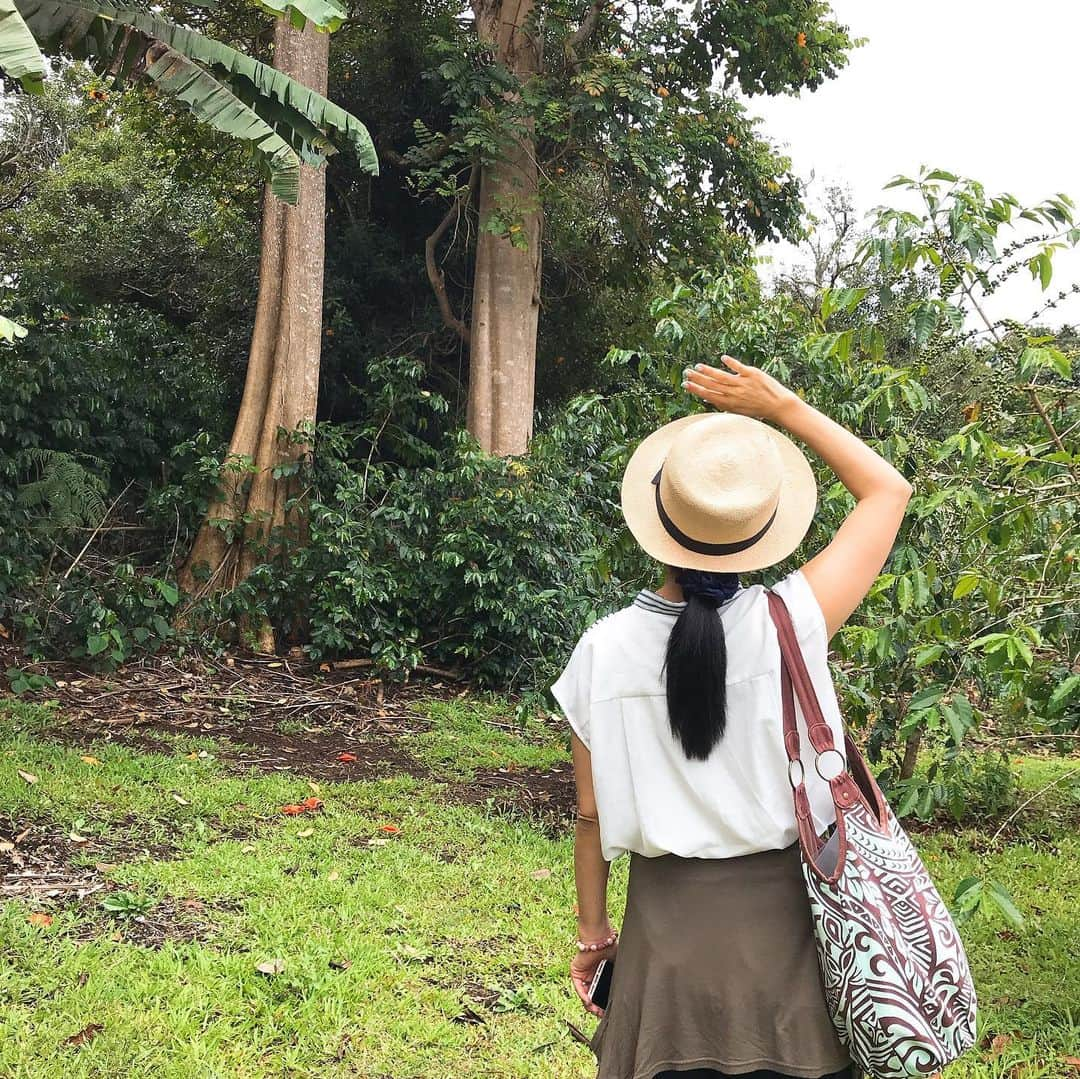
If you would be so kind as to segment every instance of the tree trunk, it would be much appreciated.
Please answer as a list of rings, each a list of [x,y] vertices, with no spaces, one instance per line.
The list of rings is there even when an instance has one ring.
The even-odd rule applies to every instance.
[[[526,451],[532,431],[537,330],[540,296],[542,224],[534,141],[530,131],[506,147],[500,161],[481,169],[479,208],[480,224],[475,259],[470,342],[470,378],[467,417],[468,428],[486,451],[502,455],[519,454]],[[540,43],[529,25],[533,9],[532,0],[473,0],[478,37],[492,44],[499,60],[523,81],[540,71]],[[484,230],[493,213],[513,220],[513,239]]]
[[[906,739],[899,777],[900,781],[910,779],[914,774],[917,765],[918,755],[922,739],[922,730],[918,729]]]
[[[264,189],[259,291],[243,396],[222,475],[220,497],[211,505],[179,578],[180,586],[191,595],[231,588],[246,577],[254,566],[279,554],[290,540],[303,540],[303,517],[296,512],[286,513],[286,501],[297,492],[293,477],[274,478],[273,469],[297,462],[310,448],[302,441],[278,436],[279,427],[291,432],[315,422],[321,349],[325,219],[325,171],[302,164],[298,202],[294,207],[281,202]],[[277,19],[274,40],[274,66],[321,94],[326,94],[329,36],[309,26],[298,32],[285,19]],[[273,631],[264,617],[253,627],[257,649],[273,651]]]

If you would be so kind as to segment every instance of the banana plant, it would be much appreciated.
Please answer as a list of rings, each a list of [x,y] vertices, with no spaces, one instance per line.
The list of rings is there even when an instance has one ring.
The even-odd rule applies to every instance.
[[[12,0],[0,0],[0,70],[10,78],[20,82],[24,90],[40,94],[46,74],[45,62],[35,39]]]
[[[138,79],[154,84],[160,93],[215,130],[248,143],[267,172],[272,193],[290,204],[297,201],[301,162],[318,166],[344,142],[352,146],[362,169],[376,175],[379,166],[370,134],[357,118],[299,82],[225,44],[167,20],[147,7],[114,5],[106,0],[0,0],[0,71],[32,92],[39,90],[47,72],[42,54],[83,60],[118,87]],[[309,20],[327,33],[340,25],[344,14],[335,0],[290,0],[280,5],[266,0],[259,5],[301,27]]]
[[[0,313],[0,341],[13,342],[18,338],[22,338],[26,336],[28,331],[24,327],[5,316]]]

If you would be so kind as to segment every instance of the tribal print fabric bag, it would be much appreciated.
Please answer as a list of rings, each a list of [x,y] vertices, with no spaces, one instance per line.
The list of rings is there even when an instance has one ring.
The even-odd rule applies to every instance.
[[[767,598],[780,641],[784,740],[798,826],[803,874],[808,890],[814,932],[826,999],[834,1026],[857,1066],[876,1079],[903,1079],[934,1074],[969,1048],[975,1040],[976,996],[961,938],[921,859],[892,812],[857,747],[845,731],[846,765],[821,710],[784,600],[770,590]],[[794,697],[798,697],[819,775],[829,783],[836,811],[836,827],[826,842],[816,833],[805,786]],[[820,761],[826,753],[840,758],[842,769],[834,776],[823,775]]]

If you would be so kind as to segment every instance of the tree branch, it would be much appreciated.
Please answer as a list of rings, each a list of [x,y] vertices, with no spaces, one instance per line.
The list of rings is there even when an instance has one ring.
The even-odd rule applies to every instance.
[[[466,186],[458,191],[447,212],[433,233],[428,236],[425,242],[425,259],[427,274],[436,298],[445,325],[456,332],[460,338],[467,346],[470,342],[470,331],[464,322],[454,313],[446,288],[444,275],[436,262],[436,247],[453,221],[457,220],[470,199],[480,166],[473,164]]]
[[[578,47],[584,44],[594,33],[601,13],[607,5],[607,0],[594,0],[580,25],[566,40],[564,47],[565,54],[573,65],[577,66],[581,62],[577,53]]]

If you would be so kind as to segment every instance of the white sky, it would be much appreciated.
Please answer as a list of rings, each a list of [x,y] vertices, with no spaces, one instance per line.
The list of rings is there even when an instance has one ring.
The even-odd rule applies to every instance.
[[[808,199],[812,206],[828,181],[848,185],[859,216],[878,205],[910,206],[902,189],[881,190],[897,173],[914,177],[921,163],[980,181],[988,196],[1009,191],[1027,206],[1062,191],[1075,200],[1080,217],[1080,141],[1073,127],[1079,64],[1080,5],[1061,0],[908,0],[898,4],[875,0],[832,0],[832,9],[853,38],[868,37],[835,79],[800,97],[756,98],[748,102],[749,113],[762,117],[761,131],[791,158],[793,171],[810,184]],[[1050,288],[1045,295],[1026,269],[987,301],[988,315],[1026,320],[1048,297],[1080,280],[1080,248],[1058,252]],[[1041,319],[1046,325],[1080,324],[1080,296],[1072,294]],[[761,245],[759,255],[771,255],[777,265],[801,261],[791,244]],[[775,269],[763,264],[760,271],[767,280]],[[999,232],[999,251],[1011,237]]]

